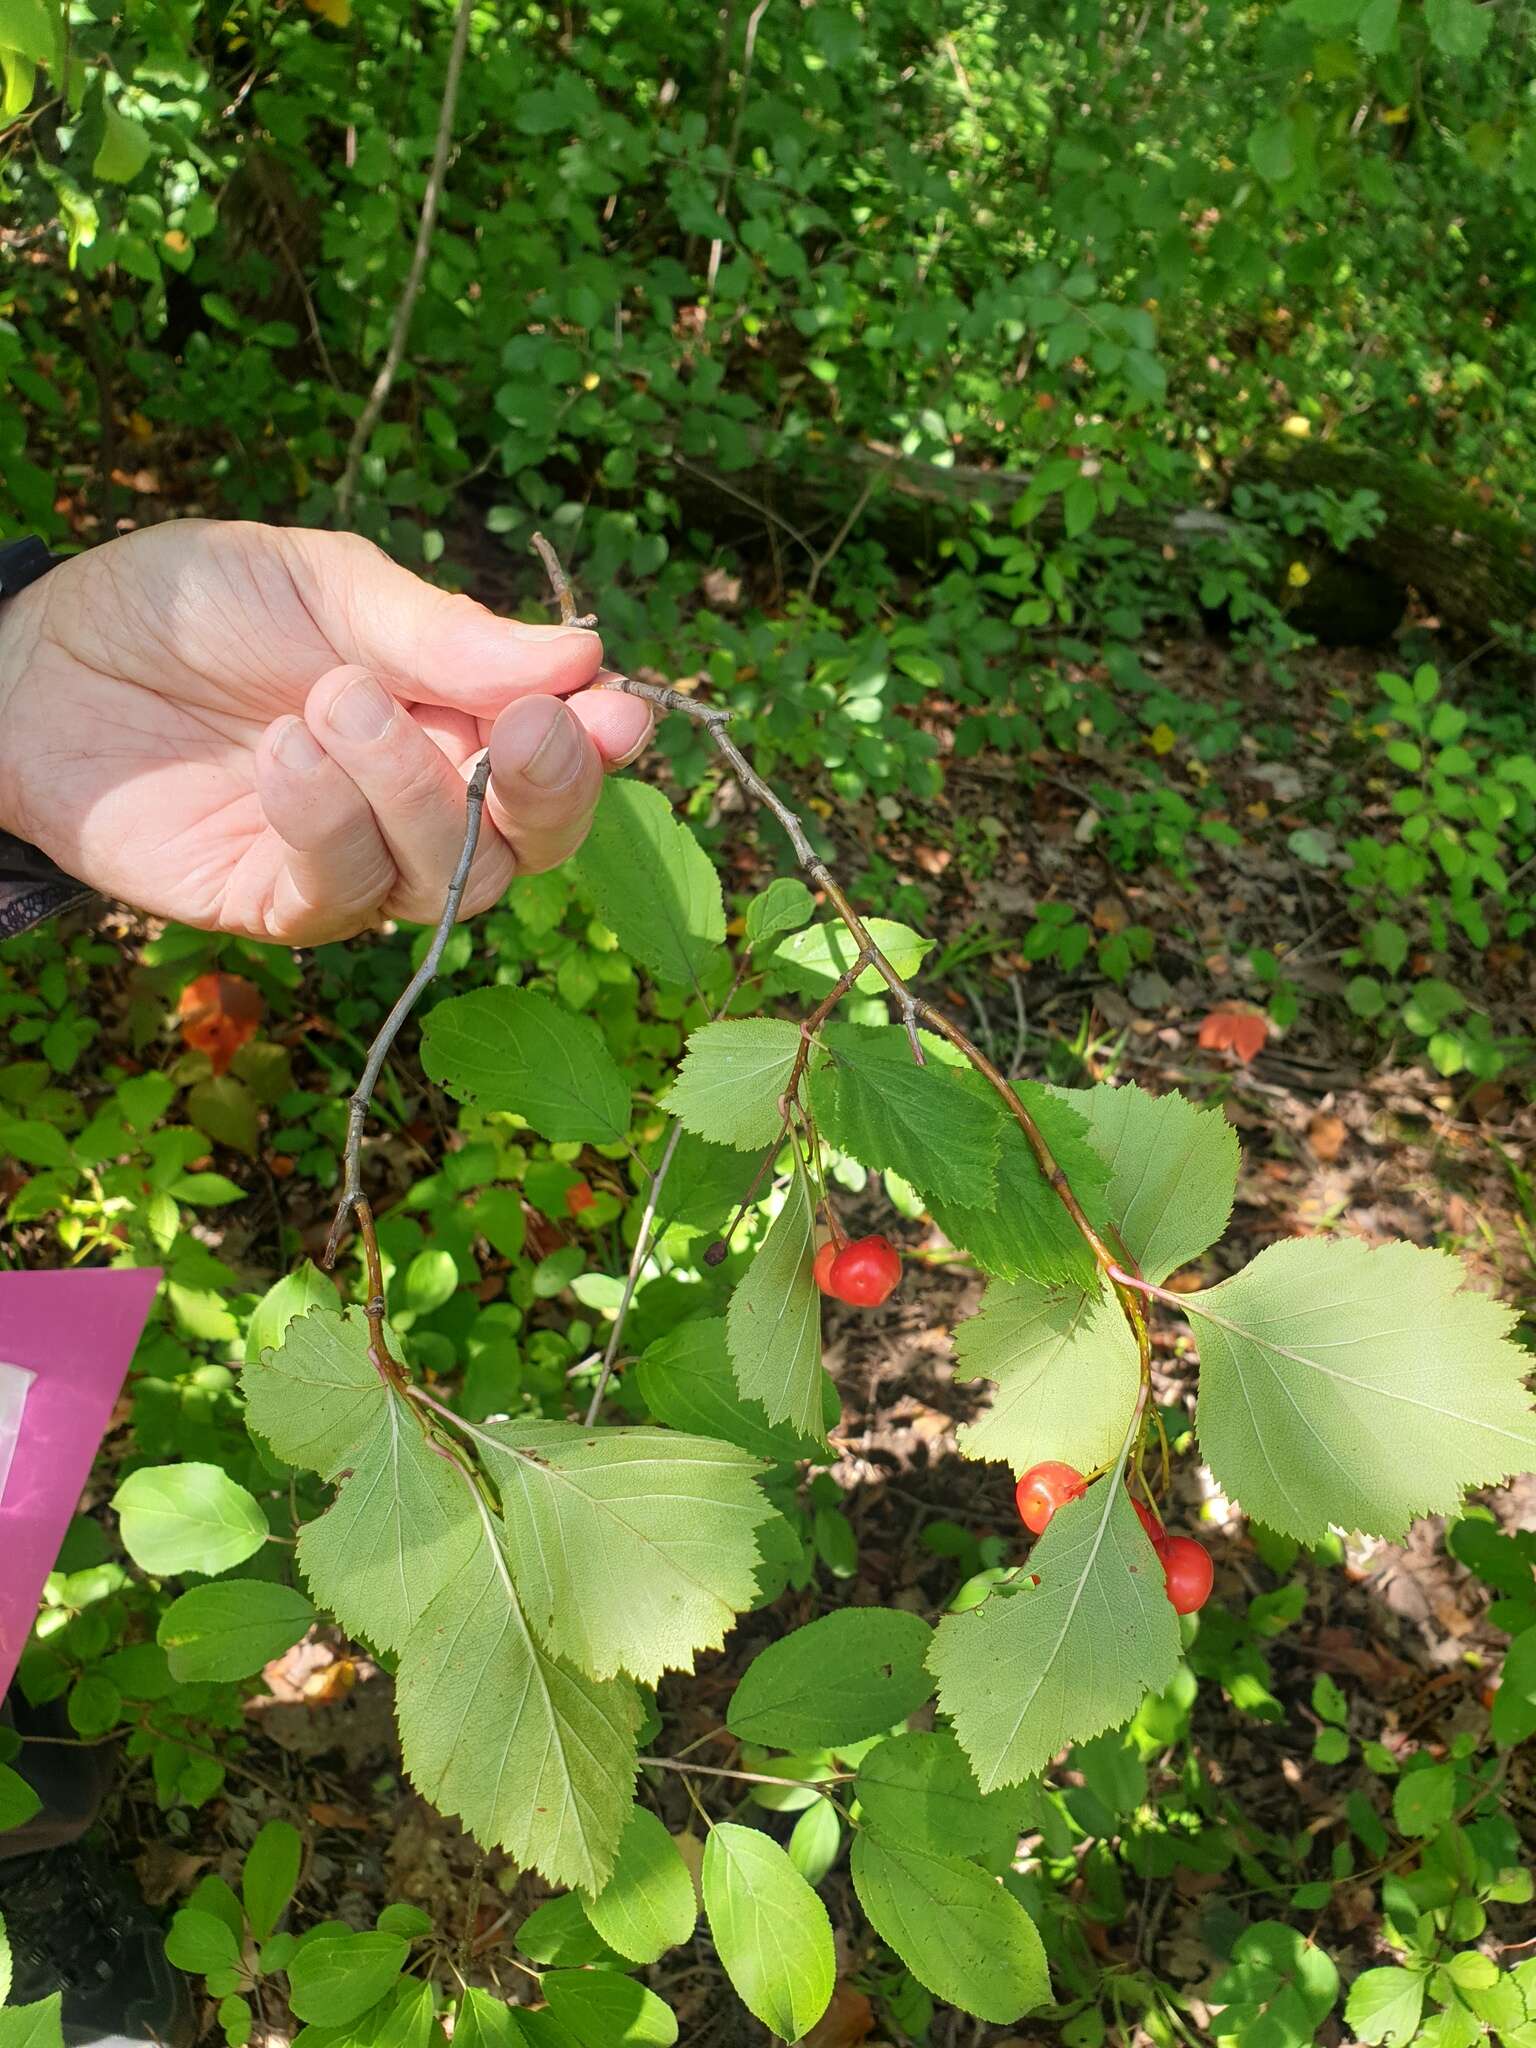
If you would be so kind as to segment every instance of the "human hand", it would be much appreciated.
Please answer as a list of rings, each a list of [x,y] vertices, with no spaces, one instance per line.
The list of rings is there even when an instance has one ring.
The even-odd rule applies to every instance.
[[[623,765],[644,747],[652,720],[643,702],[589,686],[600,676],[601,644],[592,631],[503,620],[467,598],[436,590],[357,537],[248,523],[183,521],[143,530],[66,561],[0,607],[0,827],[43,850],[68,874],[126,903],[188,924],[301,946],[349,936],[385,916],[435,923],[465,834],[465,782],[487,745],[493,763],[484,824],[460,915],[472,915],[498,900],[515,874],[555,867],[582,843],[606,768]]]

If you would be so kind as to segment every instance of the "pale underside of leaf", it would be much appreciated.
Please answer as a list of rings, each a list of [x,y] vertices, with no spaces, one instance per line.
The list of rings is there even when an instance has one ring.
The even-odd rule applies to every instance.
[[[396,1651],[431,1601],[465,1563],[479,1538],[478,1518],[465,1488],[448,1464],[429,1447],[418,1413],[398,1394],[382,1388],[374,1436],[358,1449],[353,1471],[343,1482],[330,1510],[301,1529],[297,1557],[314,1596],[350,1632],[382,1648]]]
[[[732,1445],[652,1427],[584,1430],[567,1424],[533,1422],[473,1430],[474,1441],[501,1497],[508,1555],[525,1612],[549,1649],[596,1679],[623,1672],[650,1683],[668,1669],[688,1669],[699,1650],[716,1647],[756,1596],[757,1529],[774,1511],[756,1482],[759,1462]]]
[[[439,1594],[408,1637],[400,1659],[396,1694],[404,1763],[415,1786],[442,1811],[459,1816],[483,1847],[502,1847],[517,1863],[536,1869],[552,1883],[597,1892],[609,1875],[631,1804],[640,1704],[635,1688],[624,1679],[596,1681],[575,1672],[540,1647],[520,1606],[496,1533],[484,1516],[481,1542],[455,1579]]]
[[[1118,1305],[1100,1284],[1095,1295],[1074,1287],[1047,1287],[1029,1280],[990,1282],[979,1314],[955,1330],[956,1376],[960,1379],[987,1378],[997,1383],[988,1412],[958,1432],[958,1447],[967,1458],[1004,1460],[1017,1474],[1043,1459],[1058,1459],[1086,1472],[1108,1463],[1116,1452],[1137,1395],[1140,1371],[1136,1342]]]
[[[1526,1384],[1530,1355],[1507,1340],[1514,1314],[1493,1298],[1464,1287],[1465,1269],[1452,1256],[1399,1243],[1376,1248],[1341,1238],[1288,1241],[1268,1248],[1229,1281],[1178,1302],[1196,1325],[1201,1357],[1198,1426],[1202,1450],[1225,1491],[1253,1517],[1304,1542],[1317,1541],[1332,1526],[1396,1538],[1419,1516],[1454,1511],[1468,1489],[1536,1467],[1536,1425]]]
[[[812,1208],[808,1181],[798,1159],[784,1203],[747,1272],[732,1295],[727,1314],[727,1337],[738,1388],[746,1398],[759,1402],[771,1422],[787,1422],[799,1435],[823,1441],[820,1298],[812,1276]]]
[[[248,1423],[285,1462],[332,1478],[352,1463],[359,1446],[372,1438],[386,1389],[367,1354],[367,1328],[360,1313],[341,1313],[317,1307],[289,1323],[282,1345],[246,1367],[242,1377]]]
[[[939,1687],[939,1699],[985,1793],[1036,1776],[1062,1748],[1129,1720],[1145,1694],[1169,1683],[1181,1655],[1178,1623],[1164,1590],[1162,1566],[1130,1503],[1117,1471],[1059,1510],[1031,1553],[1016,1591],[995,1591],[980,1607],[941,1620],[928,1660]]]
[[[1090,1142],[1111,1170],[1106,1200],[1122,1246],[1148,1280],[1158,1283],[1216,1241],[1227,1226],[1235,1193],[1239,1151],[1236,1132],[1218,1107],[1201,1108],[1174,1092],[1157,1098],[1131,1084],[1061,1092],[1061,1098],[1088,1119]]]

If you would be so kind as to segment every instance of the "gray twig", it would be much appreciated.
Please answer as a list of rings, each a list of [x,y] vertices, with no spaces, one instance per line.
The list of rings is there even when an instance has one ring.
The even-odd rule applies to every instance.
[[[623,1330],[640,1275],[650,1252],[650,1237],[662,1190],[671,1167],[683,1130],[681,1122],[675,1121],[652,1181],[615,1320],[604,1354],[598,1379],[586,1412],[585,1427],[590,1429],[595,1425],[613,1368]]]
[[[421,994],[435,976],[444,950],[457,919],[479,837],[484,800],[490,776],[489,751],[479,760],[467,785],[465,834],[459,858],[446,892],[444,908],[425,957],[373,1040],[359,1084],[350,1099],[347,1134],[345,1143],[343,1187],[322,1262],[327,1269],[333,1268],[347,1220],[361,1202],[361,1148],[363,1132],[374,1090],[389,1051]]]

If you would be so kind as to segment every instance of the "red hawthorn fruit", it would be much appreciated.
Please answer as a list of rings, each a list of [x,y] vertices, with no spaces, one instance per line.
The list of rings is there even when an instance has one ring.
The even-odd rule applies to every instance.
[[[1212,1590],[1214,1571],[1212,1559],[1204,1547],[1190,1538],[1181,1536],[1168,1539],[1161,1550],[1167,1597],[1180,1615],[1196,1612],[1204,1605]]]
[[[816,1285],[824,1294],[834,1295],[835,1291],[831,1282],[831,1269],[838,1256],[840,1248],[835,1240],[829,1239],[816,1252],[813,1267],[813,1275]]]
[[[895,1289],[901,1277],[900,1255],[885,1236],[876,1234],[845,1245],[830,1264],[828,1275],[829,1291],[837,1298],[851,1305],[870,1307],[881,1305]]]
[[[1027,1470],[1016,1484],[1015,1497],[1018,1512],[1026,1527],[1035,1535],[1043,1533],[1058,1508],[1086,1492],[1086,1483],[1081,1473],[1067,1464],[1056,1461],[1045,1461]]]

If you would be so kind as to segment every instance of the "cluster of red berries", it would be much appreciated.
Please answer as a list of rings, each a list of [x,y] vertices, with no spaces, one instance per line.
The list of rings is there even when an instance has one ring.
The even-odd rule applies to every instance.
[[[901,1260],[896,1248],[881,1234],[855,1240],[828,1240],[816,1253],[813,1270],[816,1283],[822,1292],[849,1305],[871,1308],[883,1304],[898,1284],[901,1276]]]
[[[1204,1605],[1213,1588],[1213,1563],[1207,1550],[1189,1537],[1169,1536],[1150,1508],[1139,1501],[1132,1501],[1135,1511],[1151,1540],[1164,1569],[1166,1595],[1178,1614],[1194,1613]],[[1085,1493],[1088,1484],[1081,1473],[1063,1462],[1045,1461],[1027,1470],[1017,1483],[1015,1495],[1018,1511],[1027,1528],[1035,1535],[1042,1534],[1059,1507]]]

